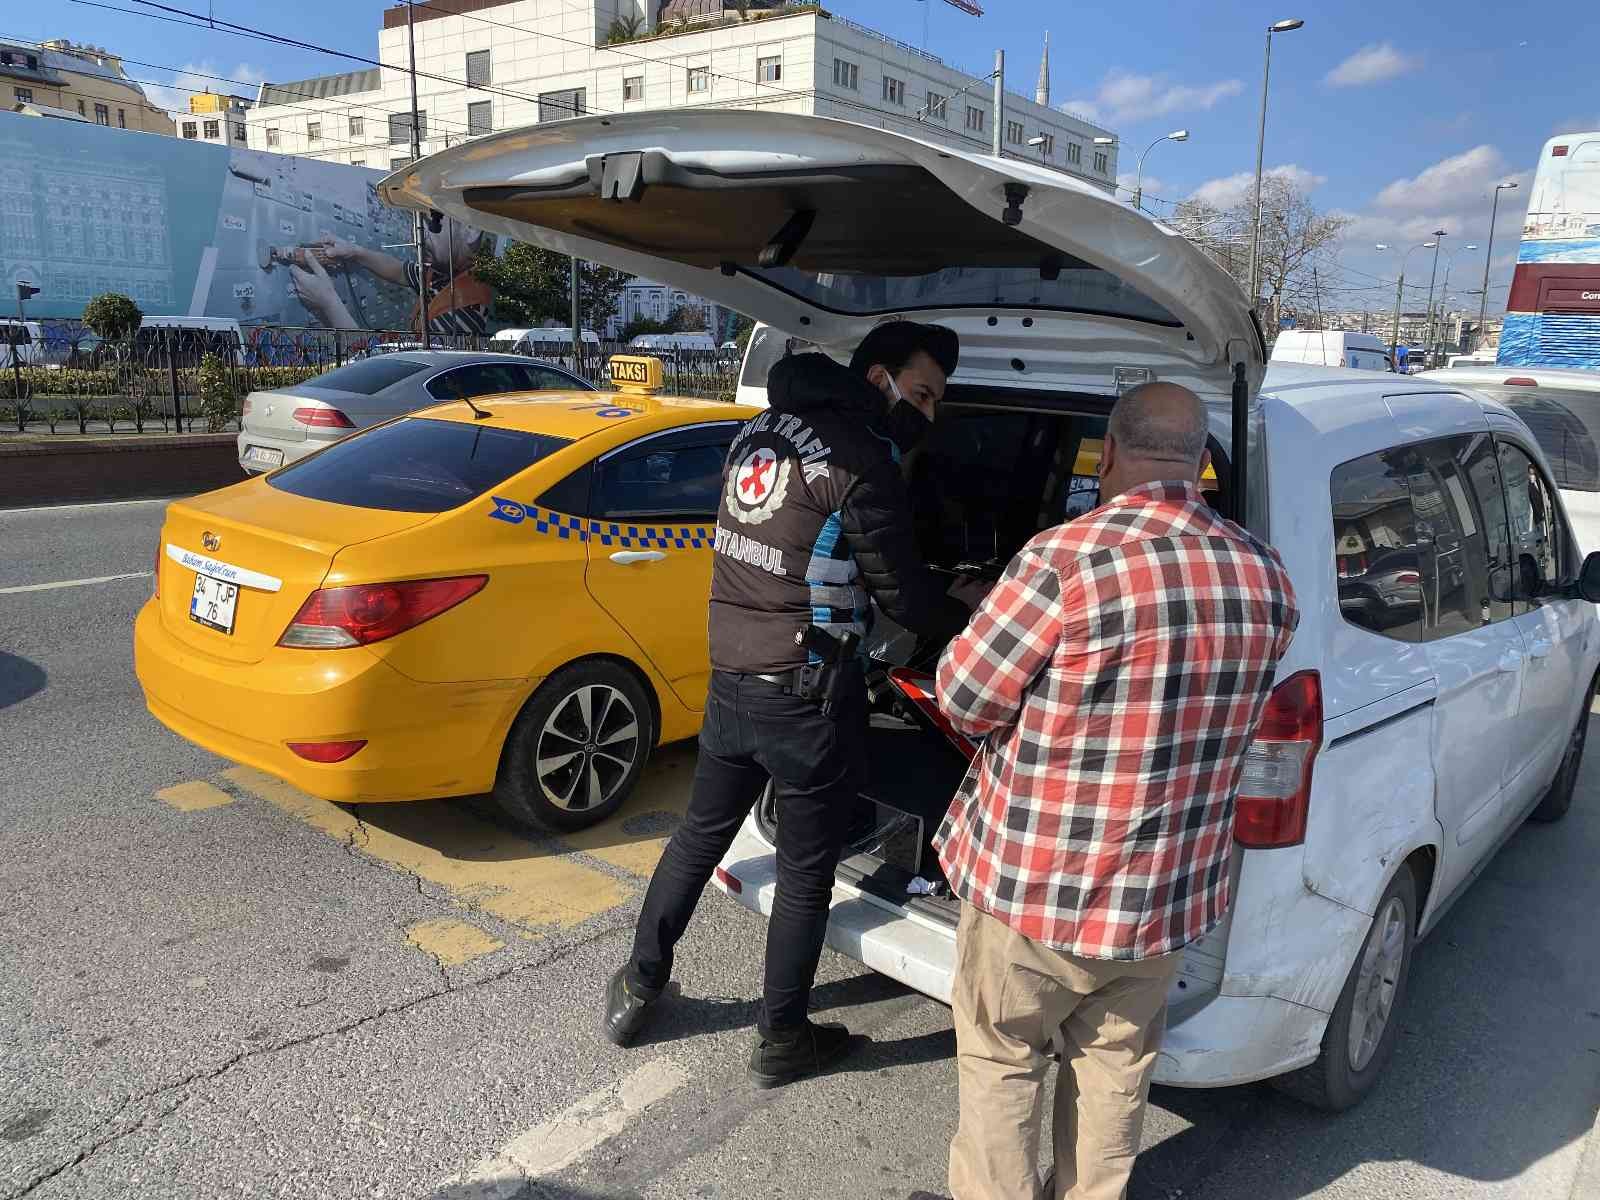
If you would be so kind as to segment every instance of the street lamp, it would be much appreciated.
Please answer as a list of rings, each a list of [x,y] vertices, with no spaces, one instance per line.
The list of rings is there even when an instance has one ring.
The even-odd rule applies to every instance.
[[[1153,142],[1139,157],[1136,174],[1136,185],[1134,193],[1134,206],[1137,211],[1142,211],[1142,171],[1144,159],[1154,147],[1166,141],[1185,142],[1189,139],[1189,132],[1185,129],[1180,129],[1167,134]]]
[[[1274,33],[1284,33],[1301,28],[1305,23],[1300,18],[1277,21],[1267,29],[1262,95],[1258,136],[1258,150],[1254,184],[1254,220],[1249,268],[1250,290],[1249,303],[1253,310],[1259,301],[1259,280],[1258,263],[1261,232],[1261,200],[1264,147],[1272,37]]]
[[[1427,307],[1427,319],[1424,346],[1425,360],[1431,354],[1433,341],[1433,308],[1434,290],[1437,272],[1438,247],[1448,233],[1444,229],[1434,231],[1433,235],[1435,239],[1433,261],[1430,278]]]
[[[1478,339],[1474,347],[1482,344],[1486,327],[1486,313],[1489,275],[1498,203],[1498,195],[1501,190],[1514,190],[1519,186],[1514,180],[1496,186],[1494,191],[1491,220],[1486,252],[1478,329]]]
[[[1392,357],[1395,370],[1399,371],[1399,356],[1400,326],[1405,270],[1411,253],[1419,249],[1429,249],[1436,248],[1437,242],[1426,242],[1410,247],[1402,257],[1402,263],[1397,284],[1397,289],[1392,346]],[[1381,251],[1389,249],[1387,244],[1378,244],[1376,248]]]
[[[1441,288],[1442,297],[1440,308],[1441,318],[1450,300],[1449,289],[1450,272],[1453,267],[1454,258],[1463,251],[1474,251],[1479,247],[1475,244],[1467,244],[1448,254],[1447,267]]]
[[[1048,141],[1047,136],[1042,133],[1027,140],[1027,146],[1039,149],[1042,163],[1045,157],[1044,148]]]

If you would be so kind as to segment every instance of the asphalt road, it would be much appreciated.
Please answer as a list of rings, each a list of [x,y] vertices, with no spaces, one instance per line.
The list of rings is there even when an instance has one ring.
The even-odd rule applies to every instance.
[[[851,1070],[773,1092],[753,1092],[744,1076],[765,926],[719,896],[708,896],[679,955],[678,988],[645,1045],[619,1052],[598,1034],[598,989],[623,956],[648,871],[684,799],[692,751],[662,752],[641,792],[608,828],[560,843],[525,840],[476,800],[350,809],[324,804],[182,743],[146,714],[131,670],[130,623],[147,594],[162,505],[116,505],[0,514],[0,1135],[0,1197],[543,1197],[905,1197],[914,1187],[940,1191],[957,1098],[946,1010],[826,952],[815,1007],[872,1037]],[[1332,1119],[1260,1086],[1213,1092],[1156,1091],[1133,1200],[1336,1197],[1577,1199],[1579,1163],[1600,1097],[1600,872],[1600,759],[1591,759],[1567,821],[1521,831],[1418,955],[1399,1049],[1379,1090],[1359,1109]],[[106,581],[37,591],[16,589],[83,578]]]

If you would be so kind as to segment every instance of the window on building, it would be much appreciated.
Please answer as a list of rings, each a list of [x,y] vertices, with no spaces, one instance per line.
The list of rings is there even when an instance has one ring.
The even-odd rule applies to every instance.
[[[196,122],[190,121],[182,123],[182,138],[189,140],[195,140],[198,136],[198,126]],[[97,117],[100,107],[102,106],[97,106]]]
[[[348,122],[348,128],[349,136],[353,138],[360,138],[364,137],[364,116],[350,116]]]
[[[882,98],[885,103],[903,107],[905,103],[906,86],[904,81],[888,76],[883,77]]]
[[[405,113],[393,113],[388,115],[388,140],[390,145],[402,145],[410,142],[412,129],[411,117]],[[419,111],[415,113],[418,137],[427,138],[427,113]]]
[[[321,125],[320,121],[316,121],[307,123],[307,140],[311,143],[318,143],[321,139]]]
[[[280,132],[278,128],[268,127],[265,131],[265,142],[268,147],[278,147],[280,143]]]
[[[1066,159],[1069,164],[1077,165],[1081,165],[1081,160],[1082,148],[1081,144],[1074,142],[1070,142],[1066,149]]]
[[[350,165],[364,167],[366,163],[365,157],[361,155],[353,155],[350,159]]]
[[[927,94],[926,111],[927,115],[936,119],[943,121],[947,119],[947,97],[938,92],[930,91]]]
[[[757,58],[757,80],[763,82],[776,82],[782,79],[782,63],[781,56],[771,56]]]
[[[33,93],[30,88],[16,87],[14,89],[15,98],[18,103],[32,103],[33,99]]]
[[[468,113],[469,135],[478,135],[490,133],[493,129],[492,108],[492,101],[481,101],[468,104]]]
[[[26,56],[26,64],[28,69],[36,71],[39,69],[39,58],[35,55],[30,54]]]
[[[220,122],[216,120],[208,120],[204,122],[204,137],[209,140],[219,139],[221,135],[220,126]]]
[[[687,74],[687,89],[690,94],[704,93],[710,89],[710,68],[705,66],[689,68]]]
[[[485,86],[491,82],[491,53],[488,49],[466,53],[466,83],[470,86]]]
[[[644,75],[639,75],[624,77],[623,82],[623,100],[628,101],[638,101],[644,98]]]
[[[1053,156],[1054,150],[1054,135],[1050,133],[1043,133],[1042,136],[1044,140],[1040,149],[1043,156],[1047,158]]]
[[[390,171],[399,170],[411,164],[413,160],[407,156],[399,156],[390,158]]]
[[[1108,152],[1098,151],[1094,154],[1093,168],[1096,172],[1105,173],[1108,165]]]
[[[242,123],[233,124],[233,138],[241,143],[246,141],[246,126]]]
[[[843,59],[835,58],[833,62],[833,81],[835,86],[849,90],[858,90],[858,65]]]
[[[77,102],[77,110],[80,116],[86,116],[85,103],[81,98]]]
[[[566,119],[584,114],[586,110],[586,89],[579,88],[546,93],[541,93],[538,98],[538,119],[540,123]]]
[[[1006,135],[1008,143],[1021,144],[1025,139],[1025,133],[1024,126],[1021,122],[1013,121],[1007,121]]]
[[[968,105],[966,109],[965,125],[967,130],[971,131],[980,132],[984,131],[986,114],[984,109]]]
[[[110,126],[110,116],[109,107],[104,104],[96,104],[94,110],[96,123],[103,126]]]

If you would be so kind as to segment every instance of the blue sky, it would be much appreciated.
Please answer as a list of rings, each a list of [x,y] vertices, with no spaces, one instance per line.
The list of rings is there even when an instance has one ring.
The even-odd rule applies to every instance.
[[[1477,242],[1480,250],[1458,252],[1451,293],[1479,286],[1493,183],[1516,178],[1521,192],[1502,195],[1490,305],[1502,302],[1531,174],[1540,145],[1555,132],[1600,128],[1600,89],[1595,86],[1591,49],[1600,44],[1600,4],[1568,5],[1541,18],[1536,10],[1482,0],[1389,4],[1132,3],[1068,6],[1036,0],[982,0],[987,15],[975,19],[938,0],[831,0],[830,9],[915,45],[928,50],[977,73],[991,68],[994,48],[1006,49],[1010,88],[1032,94],[1044,29],[1051,28],[1053,102],[1089,111],[1123,138],[1122,168],[1130,180],[1139,151],[1166,132],[1186,126],[1190,142],[1159,145],[1146,160],[1144,185],[1148,206],[1165,213],[1171,202],[1196,193],[1226,200],[1253,168],[1265,26],[1278,18],[1304,17],[1305,28],[1275,38],[1266,163],[1306,182],[1318,207],[1354,215],[1352,230],[1337,254],[1328,302],[1385,311],[1392,307],[1396,255],[1370,249],[1379,240],[1403,249],[1440,227],[1450,230],[1445,249]],[[0,35],[35,39],[60,36],[101,44],[154,66],[128,66],[130,75],[171,81],[174,67],[245,80],[296,78],[349,68],[338,58],[60,0],[47,6],[13,6],[0,20]],[[374,57],[383,3],[370,0],[210,0],[216,16]],[[1413,254],[1407,283],[1426,280],[1428,254]],[[208,0],[172,0],[175,6],[204,10]],[[133,0],[105,0],[132,9]]]

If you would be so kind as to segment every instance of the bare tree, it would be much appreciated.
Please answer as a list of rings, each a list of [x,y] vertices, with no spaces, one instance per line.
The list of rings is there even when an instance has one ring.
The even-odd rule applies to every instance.
[[[1350,223],[1350,217],[1319,212],[1302,188],[1291,179],[1269,175],[1263,180],[1261,241],[1258,266],[1264,303],[1263,322],[1271,336],[1277,325],[1277,315],[1285,304],[1311,306],[1313,294],[1312,266],[1316,253],[1336,241]],[[1249,290],[1249,261],[1254,217],[1253,196],[1248,193],[1224,209],[1195,198],[1183,201],[1177,207],[1169,223],[1233,276],[1245,292]]]

